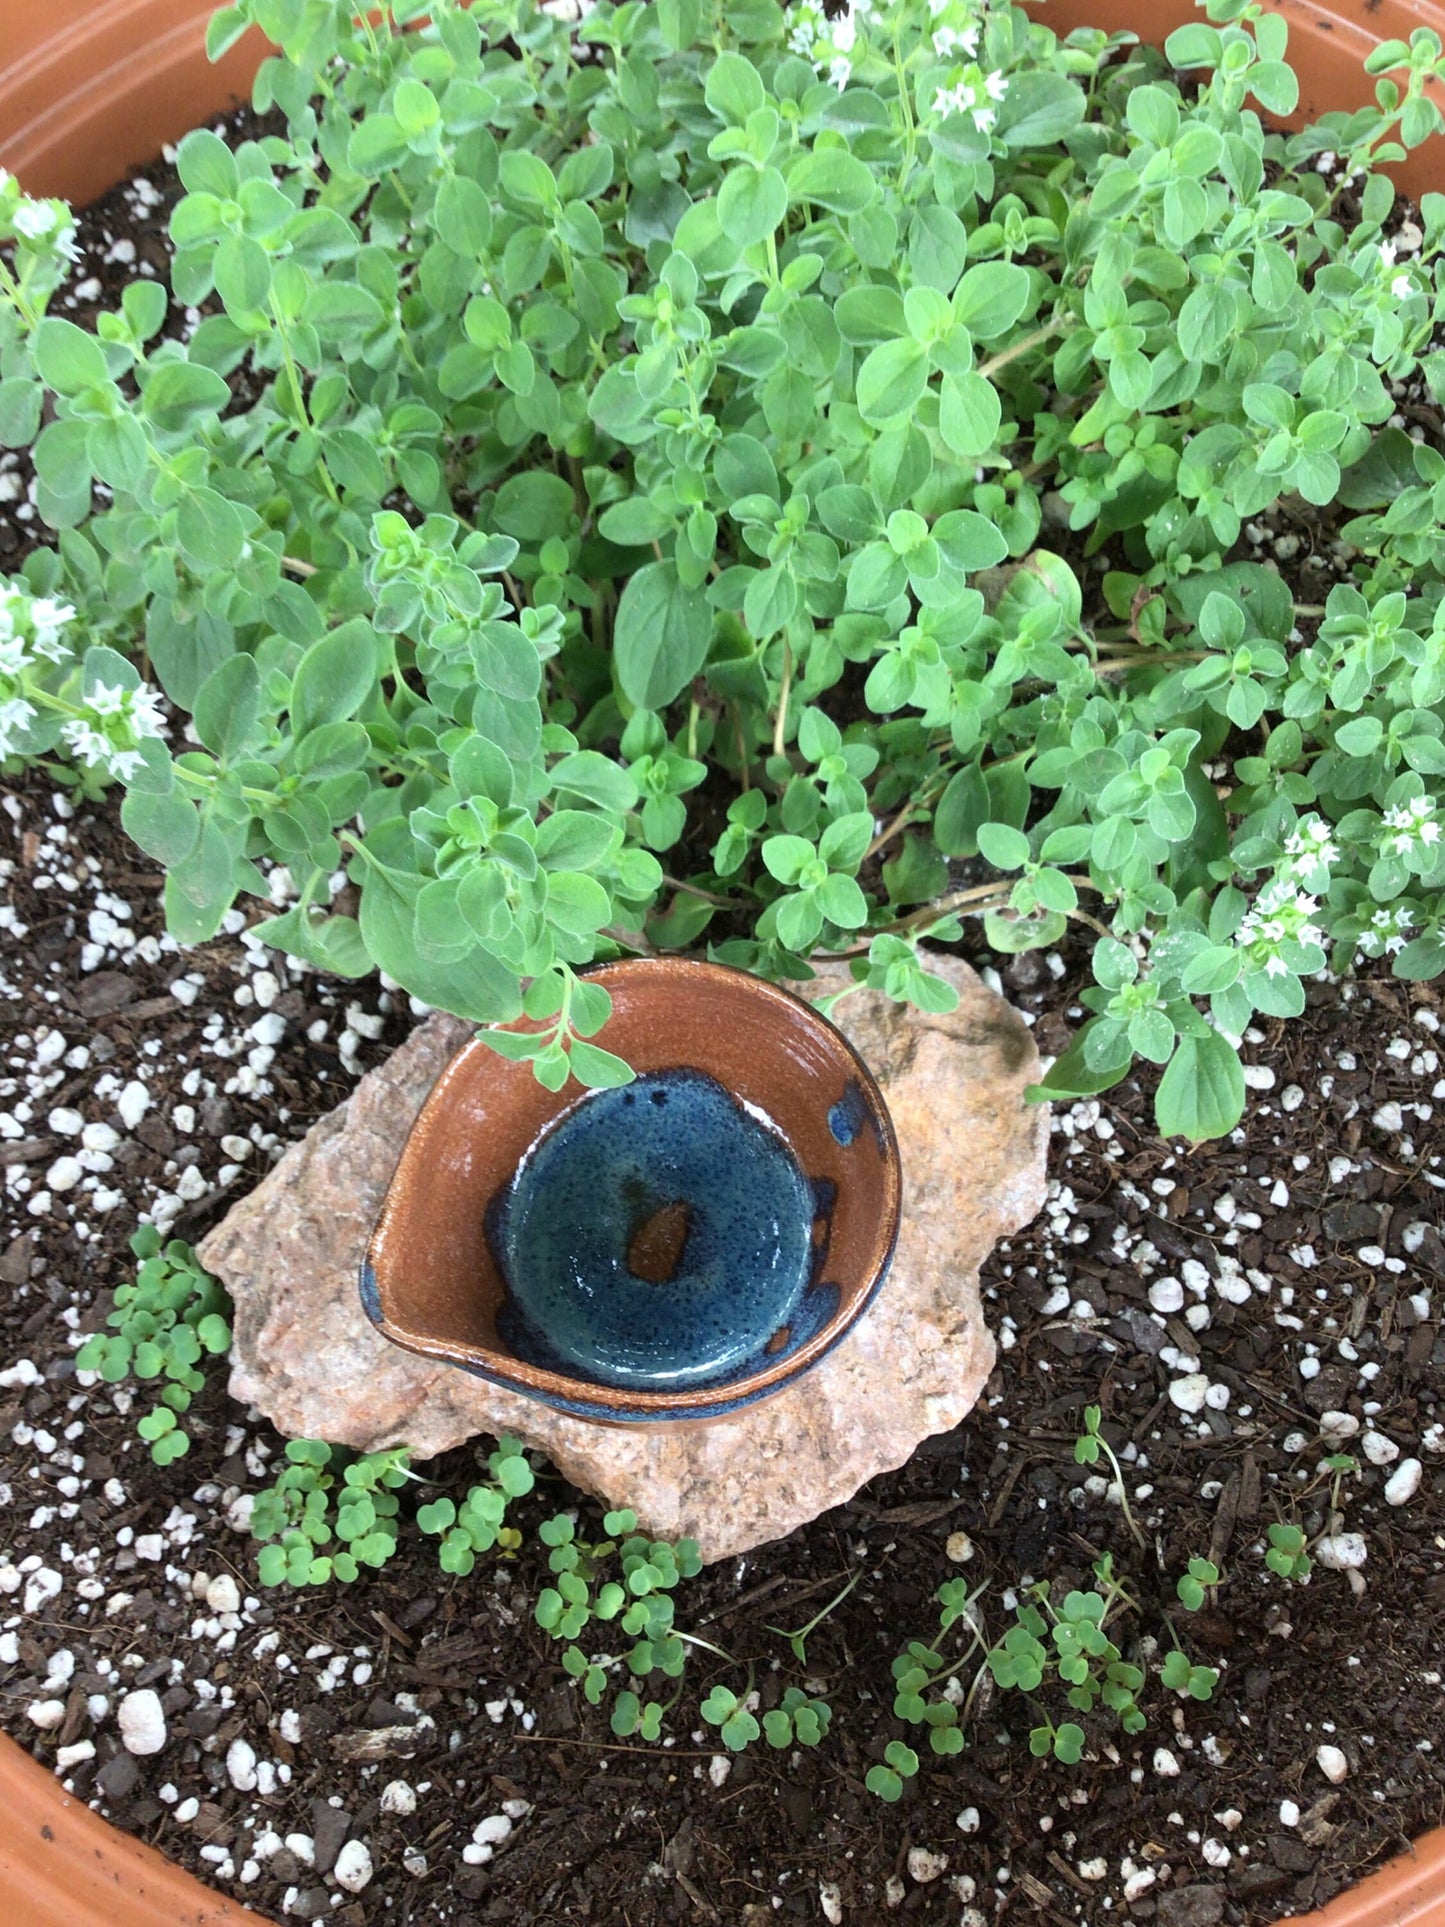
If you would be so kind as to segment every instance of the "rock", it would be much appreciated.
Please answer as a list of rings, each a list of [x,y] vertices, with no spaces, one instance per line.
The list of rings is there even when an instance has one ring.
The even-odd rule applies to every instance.
[[[128,1752],[118,1752],[100,1768],[95,1777],[95,1787],[108,1800],[118,1803],[125,1800],[140,1782],[140,1767]]]
[[[1196,1884],[1171,1890],[1161,1895],[1157,1904],[1156,1919],[1160,1927],[1212,1927],[1224,1918],[1225,1896],[1222,1888]]]
[[[167,1736],[166,1721],[158,1695],[152,1689],[141,1689],[127,1693],[120,1703],[117,1718],[123,1744],[130,1755],[147,1756],[159,1753],[165,1745]]]
[[[1416,1494],[1422,1481],[1423,1469],[1421,1459],[1410,1457],[1402,1460],[1384,1486],[1383,1496],[1389,1505],[1396,1507],[1406,1504]]]
[[[351,1825],[351,1814],[346,1809],[331,1806],[328,1802],[318,1799],[312,1804],[314,1865],[318,1873],[329,1874],[336,1867]]]
[[[430,1017],[386,1063],[361,1080],[348,1103],[324,1118],[202,1242],[199,1255],[234,1298],[231,1396],[258,1407],[285,1433],[371,1450],[403,1440],[424,1461],[480,1433],[510,1433],[544,1452],[573,1484],[636,1512],[643,1529],[661,1537],[695,1536],[710,1561],[777,1539],[853,1494],[870,1478],[904,1464],[923,1438],[952,1428],[971,1410],[994,1363],[995,1344],[983,1321],[977,1270],[998,1239],[1028,1223],[1044,1202],[1048,1112],[1022,1100],[1041,1070],[1028,1027],[960,961],[943,957],[935,966],[961,993],[957,1010],[931,1016],[863,990],[844,998],[834,1017],[878,1077],[897,1130],[904,1172],[903,1225],[889,1280],[857,1328],[796,1385],[736,1415],[694,1428],[603,1427],[554,1413],[538,1403],[389,1345],[363,1316],[356,1287],[358,1266],[407,1133],[440,1072],[471,1032],[451,1016]],[[823,997],[852,982],[844,965],[823,967],[808,992]]]

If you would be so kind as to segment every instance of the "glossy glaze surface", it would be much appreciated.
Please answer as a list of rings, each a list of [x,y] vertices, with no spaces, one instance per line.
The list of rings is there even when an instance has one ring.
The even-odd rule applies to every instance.
[[[788,1328],[809,1281],[814,1191],[777,1129],[740,1106],[717,1081],[693,1070],[671,1070],[644,1077],[629,1087],[592,1093],[563,1115],[531,1151],[489,1212],[488,1239],[510,1296],[498,1326],[518,1354],[608,1385],[666,1390],[708,1384],[761,1357],[770,1340]]]
[[[639,1072],[635,1085],[587,1097],[573,1084],[554,1094],[481,1043],[465,1048],[443,1074],[406,1144],[361,1275],[362,1305],[388,1338],[580,1416],[629,1424],[715,1417],[787,1384],[841,1339],[883,1282],[896,1237],[902,1187],[895,1138],[875,1081],[840,1032],[792,994],[725,966],[670,959],[611,963],[591,974],[611,992],[614,1012],[600,1039]]]

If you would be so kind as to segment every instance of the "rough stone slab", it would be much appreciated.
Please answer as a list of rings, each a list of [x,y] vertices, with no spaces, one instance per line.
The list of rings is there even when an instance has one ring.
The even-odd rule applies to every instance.
[[[855,1493],[869,1478],[904,1464],[923,1438],[954,1427],[972,1408],[994,1364],[995,1344],[983,1320],[977,1271],[996,1241],[1029,1222],[1044,1201],[1048,1111],[1024,1104],[1023,1090],[1041,1074],[1031,1035],[1019,1016],[961,961],[941,958],[935,966],[960,990],[960,1007],[946,1016],[925,1015],[862,989],[846,997],[834,1017],[878,1077],[897,1129],[904,1174],[903,1226],[890,1276],[871,1309],[837,1349],[792,1387],[743,1412],[693,1429],[603,1427],[553,1413],[537,1403],[403,1351],[378,1336],[360,1309],[356,1270],[407,1133],[441,1070],[471,1033],[459,1020],[435,1015],[296,1146],[200,1245],[201,1260],[224,1281],[235,1302],[231,1392],[292,1436],[319,1437],[365,1450],[404,1440],[424,1460],[479,1434],[508,1432],[541,1449],[571,1482],[617,1506],[632,1506],[644,1528],[660,1536],[695,1535],[710,1561],[777,1539]],[[845,965],[825,967],[809,992],[824,996],[848,982]]]

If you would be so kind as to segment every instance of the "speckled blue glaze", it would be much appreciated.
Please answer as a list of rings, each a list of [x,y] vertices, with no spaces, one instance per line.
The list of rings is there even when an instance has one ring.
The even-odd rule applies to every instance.
[[[852,1144],[868,1121],[869,1110],[861,1088],[854,1080],[846,1085],[843,1095],[831,1108],[828,1114],[829,1127],[834,1138],[840,1146],[846,1148]]]
[[[487,1235],[510,1297],[497,1322],[503,1339],[532,1363],[619,1388],[682,1390],[716,1384],[807,1340],[836,1309],[837,1291],[808,1283],[816,1261],[812,1226],[821,1204],[788,1145],[714,1079],[694,1070],[673,1070],[641,1077],[628,1086],[587,1096],[540,1139],[488,1211]],[[660,1211],[679,1204],[687,1207],[686,1229],[671,1276],[658,1283],[635,1274],[628,1260],[637,1234]]]

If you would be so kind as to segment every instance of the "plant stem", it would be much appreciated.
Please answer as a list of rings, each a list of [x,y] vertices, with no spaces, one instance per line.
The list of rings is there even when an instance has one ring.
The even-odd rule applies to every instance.
[[[776,756],[785,756],[785,736],[790,689],[793,670],[793,658],[790,644],[785,635],[783,643],[784,657],[777,713],[775,719],[773,737],[773,751]]]
[[[1020,339],[979,365],[976,372],[986,377],[1020,357],[1055,334],[1071,326],[1071,321],[1065,316],[1055,316],[1051,320]]]

